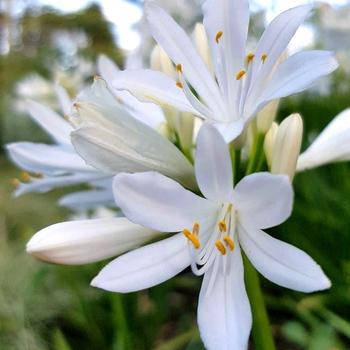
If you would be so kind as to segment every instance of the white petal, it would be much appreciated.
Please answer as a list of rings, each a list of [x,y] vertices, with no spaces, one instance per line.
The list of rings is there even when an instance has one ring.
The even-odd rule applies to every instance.
[[[303,292],[312,292],[329,288],[331,284],[329,280],[325,275],[319,265],[309,256],[298,248],[274,238],[262,231],[254,228],[244,227],[240,224],[239,229],[239,240],[246,255],[255,267],[264,277],[277,284],[284,287]]]
[[[200,222],[215,214],[217,206],[185,189],[176,182],[160,174],[153,172],[130,174],[120,174],[115,177],[113,188],[117,204],[131,221],[160,231],[169,232],[175,232],[180,231],[186,228],[192,228],[193,222]]]
[[[123,253],[131,249],[135,248],[156,237],[159,233],[134,224],[130,222],[125,218],[108,218],[102,219],[75,221],[61,223],[50,226],[36,233],[27,244],[27,252],[42,260],[58,264],[75,265],[90,263],[106,259]]]
[[[98,72],[104,80],[108,83],[111,83],[113,79],[114,80],[115,76],[119,71],[119,67],[112,60],[106,56],[102,54],[98,56],[97,63],[97,70]]]
[[[234,350],[246,350],[248,345],[248,341],[252,323],[252,317],[248,298],[245,290],[242,259],[238,246],[230,262],[231,266],[226,275],[221,269],[217,272],[216,279],[213,273],[214,266],[205,274],[199,298],[198,313],[198,322],[200,333],[206,349]],[[208,289],[208,285],[212,283],[212,287]],[[213,276],[215,280],[211,281]]]
[[[266,88],[263,98],[264,102],[283,97],[300,92],[308,88],[318,79],[334,71],[339,66],[332,52],[326,51],[316,51],[307,51],[297,53],[290,57],[278,66],[271,80]]]
[[[125,293],[141,290],[155,286],[171,278],[179,273],[187,267],[190,263],[189,251],[185,237],[181,233],[174,236],[138,249],[128,253],[116,259],[107,265],[95,278],[90,285],[110,291]]]
[[[324,129],[307,150],[300,155],[297,164],[297,171],[301,171],[323,165],[327,163],[350,160],[350,109],[347,109],[334,118],[328,126]]]
[[[70,132],[72,131],[72,127],[60,116],[55,112],[49,108],[36,102],[32,101],[27,101],[27,107],[31,116],[46,132],[50,134],[55,141],[62,144],[70,144]]]
[[[146,15],[152,35],[158,43],[165,51],[175,64],[182,64],[184,74],[190,83],[194,88],[205,103],[213,110],[220,110],[222,106],[222,100],[217,86],[208,69],[205,65],[188,36],[180,26],[162,9],[152,2],[147,2],[145,8]]]
[[[242,132],[244,127],[244,123],[242,119],[240,119],[230,123],[210,123],[217,128],[224,139],[227,143],[229,143],[238,137]]]
[[[101,206],[107,206],[111,207],[115,206],[115,203],[112,190],[104,190],[98,189],[96,190],[92,190],[77,192],[70,194],[61,197],[59,201],[59,205],[65,207],[72,209],[76,209],[83,210],[94,208]]]
[[[195,166],[196,177],[200,190],[206,198],[223,203],[230,198],[233,190],[233,178],[231,162],[228,146],[217,130],[213,126],[205,125],[200,130],[197,139],[197,146]]]
[[[290,215],[292,211],[293,199],[293,190],[288,177],[284,175],[273,175],[269,173],[257,173],[245,177],[238,183],[234,190],[233,198],[233,202],[239,213],[239,217],[242,222],[248,223],[254,227],[259,228],[269,228],[280,224],[286,220]]]
[[[54,88],[62,113],[67,115],[71,112],[72,102],[67,92],[62,86],[57,83],[54,86]]]
[[[140,70],[128,70],[122,71],[117,74],[116,75],[112,85],[115,89],[123,90],[127,90],[141,101],[146,102],[153,102],[157,104],[164,105],[162,104],[173,106],[181,111],[195,113],[193,114],[198,114],[188,102],[182,90],[176,86],[176,82],[174,80],[163,73],[156,71],[145,69]]]
[[[7,150],[11,159],[16,165],[28,171],[37,172],[42,172],[46,174],[64,174],[70,172],[90,172],[95,170],[89,166],[77,155],[72,147],[67,147],[26,142],[19,142],[17,143],[13,143],[6,145]]]

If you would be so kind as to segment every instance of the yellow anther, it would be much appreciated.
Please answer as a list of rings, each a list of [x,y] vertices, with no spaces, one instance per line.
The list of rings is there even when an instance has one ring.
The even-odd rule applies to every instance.
[[[192,230],[192,232],[194,235],[198,235],[199,233],[200,228],[200,224],[198,223],[194,223]]]
[[[19,187],[21,183],[17,178],[14,178],[10,180],[11,185],[16,188],[17,188]]]
[[[218,222],[218,224],[220,232],[227,232],[227,226],[225,221],[222,220]]]
[[[232,252],[235,248],[235,245],[233,239],[229,236],[225,236],[223,239],[226,245],[226,247],[227,245]]]
[[[249,53],[246,57],[247,65],[248,65],[254,60],[255,56],[255,54],[251,53]]]
[[[217,32],[215,39],[216,43],[218,44],[223,35],[223,31],[218,31],[220,32]]]
[[[81,105],[79,103],[75,102],[73,105],[73,107],[77,109],[81,108]]]
[[[179,81],[177,81],[176,84],[177,87],[181,89],[183,89],[183,84]]]
[[[20,177],[20,178],[22,181],[23,182],[30,182],[31,178],[31,177],[28,172],[23,172],[25,171],[21,172]]]
[[[184,229],[183,232],[184,236],[189,239],[189,238],[192,234],[188,229]]]
[[[268,56],[265,52],[263,55],[262,53],[261,59],[264,64]]]
[[[236,80],[240,80],[246,73],[246,71],[244,70],[240,70],[236,75]]]
[[[188,238],[191,242],[193,245],[195,249],[199,249],[201,245],[200,242],[200,241],[197,235],[191,234]]]
[[[177,64],[176,67],[176,71],[180,73],[184,73],[183,72],[182,64]]]
[[[223,243],[221,242],[223,241],[217,240],[215,243],[216,248],[217,248],[222,255],[225,255],[226,253],[226,249]]]

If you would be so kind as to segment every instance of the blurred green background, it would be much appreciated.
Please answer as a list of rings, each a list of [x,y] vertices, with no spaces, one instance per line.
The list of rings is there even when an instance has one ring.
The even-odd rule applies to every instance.
[[[89,287],[89,282],[104,264],[94,264],[82,267],[61,267],[38,262],[25,254],[25,242],[38,230],[48,225],[70,218],[72,213],[57,207],[56,202],[62,191],[53,191],[47,194],[30,194],[13,199],[11,179],[19,176],[20,171],[10,164],[2,148],[0,165],[0,349],[9,350],[57,350],[80,349],[146,350],[203,349],[196,329],[196,304],[201,281],[186,271],[176,278],[150,290],[124,295],[109,293]],[[298,175],[295,180],[296,201],[292,218],[280,227],[271,231],[272,234],[305,250],[321,265],[334,284],[328,292],[309,295],[289,291],[263,281],[269,311],[278,348],[284,350],[323,350],[350,349],[350,164],[343,163],[327,166]],[[95,72],[94,63],[98,53],[104,53],[123,66],[125,51],[117,48],[115,27],[106,18],[102,7],[97,3],[73,13],[61,12],[41,5],[27,6],[26,1],[19,1],[22,11],[13,13],[8,9],[17,7],[16,1],[0,1],[0,143],[22,140],[48,141],[47,137],[28,117],[21,101],[27,97],[55,106],[52,91],[52,81],[57,80],[64,85],[73,97],[81,86],[90,81]],[[293,112],[301,112],[305,122],[304,149],[337,113],[350,106],[350,80],[348,63],[350,54],[350,28],[338,27],[333,23],[350,22],[349,4],[334,11],[327,6],[317,12],[307,26],[314,28],[312,46],[330,48],[336,50],[342,66],[331,79],[322,81],[319,88],[283,101],[279,111],[279,120]],[[252,26],[254,34],[260,34],[262,13],[257,11]],[[189,21],[184,21],[188,27],[198,17],[195,11]]]

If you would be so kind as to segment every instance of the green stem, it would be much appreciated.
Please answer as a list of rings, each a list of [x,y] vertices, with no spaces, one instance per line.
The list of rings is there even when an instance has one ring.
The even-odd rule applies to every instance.
[[[262,291],[258,274],[246,256],[243,254],[245,277],[245,283],[252,311],[253,317],[253,335],[255,347],[256,350],[276,350],[275,346],[271,328]]]
[[[113,343],[113,349],[118,350],[126,350],[131,348],[130,343],[130,336],[126,317],[123,303],[124,299],[124,295],[115,293],[111,295],[112,308],[113,312],[114,327],[117,329],[117,333]]]
[[[259,170],[262,165],[263,161],[264,154],[263,153],[263,147],[264,143],[265,135],[259,133],[255,139],[253,143],[253,145],[248,164],[246,174],[251,174]]]

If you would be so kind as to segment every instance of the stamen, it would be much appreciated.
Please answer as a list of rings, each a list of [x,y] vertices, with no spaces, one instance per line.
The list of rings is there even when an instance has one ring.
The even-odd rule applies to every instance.
[[[183,89],[184,88],[182,83],[179,81],[177,81],[176,84],[177,87],[181,89]]]
[[[240,80],[246,73],[246,71],[244,70],[240,70],[236,75],[236,80]]]
[[[198,235],[200,228],[200,224],[198,223],[194,223],[192,230],[192,232],[194,235]]]
[[[182,64],[177,64],[176,67],[176,71],[180,73],[183,73]]]
[[[192,233],[187,229],[185,229],[184,228],[183,233],[185,236],[185,237],[189,239],[189,237],[190,237]]]
[[[31,178],[31,177],[28,172],[23,171],[22,173],[21,171],[20,178],[22,181],[23,182],[30,182]]]
[[[215,39],[216,43],[218,44],[223,35],[223,31],[218,31],[220,32],[217,32]]]
[[[222,233],[223,232],[227,232],[227,226],[225,221],[221,220],[218,224],[220,232]]]
[[[16,188],[17,188],[19,187],[21,183],[17,178],[14,178],[10,180],[11,185]]]
[[[248,65],[254,60],[255,56],[255,54],[251,53],[249,53],[246,57],[247,65]]]
[[[231,251],[234,251],[235,247],[235,245],[233,239],[229,236],[225,236],[223,239],[226,245],[227,246],[228,246]]]
[[[216,248],[217,248],[222,255],[226,255],[226,249],[223,243],[219,240],[218,239],[215,243]]]
[[[263,55],[262,53],[261,59],[264,64],[268,56],[265,52]]]
[[[188,238],[191,242],[193,245],[195,249],[199,249],[201,245],[200,242],[200,241],[197,235],[191,234]]]

